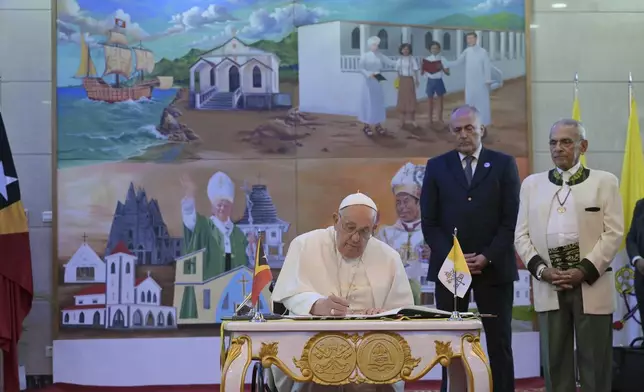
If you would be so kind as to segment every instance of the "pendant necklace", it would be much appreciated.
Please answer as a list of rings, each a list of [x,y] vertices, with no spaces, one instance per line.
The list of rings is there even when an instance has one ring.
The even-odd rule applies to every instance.
[[[571,193],[571,188],[569,187],[566,195],[563,201],[560,200],[559,195],[560,192],[562,188],[558,191],[557,190],[556,196],[559,206],[556,211],[561,214],[565,213],[567,209],[564,205],[569,197]]]

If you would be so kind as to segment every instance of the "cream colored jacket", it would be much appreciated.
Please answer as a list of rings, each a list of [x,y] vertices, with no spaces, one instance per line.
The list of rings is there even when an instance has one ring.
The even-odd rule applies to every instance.
[[[589,177],[584,181],[571,187],[571,191],[576,208],[579,231],[579,242],[581,258],[589,261],[593,265],[587,264],[590,268],[594,267],[600,276],[591,285],[582,282],[583,309],[586,314],[612,314],[615,308],[614,297],[615,286],[613,272],[609,267],[622,242],[624,228],[622,203],[617,179],[613,174],[598,170],[590,170]],[[515,246],[518,254],[533,274],[533,291],[535,310],[541,312],[559,309],[558,296],[553,286],[534,277],[537,255],[550,267],[546,237],[551,205],[556,193],[560,187],[550,182],[547,172],[533,174],[525,179],[522,185],[520,195],[520,205],[515,234]]]

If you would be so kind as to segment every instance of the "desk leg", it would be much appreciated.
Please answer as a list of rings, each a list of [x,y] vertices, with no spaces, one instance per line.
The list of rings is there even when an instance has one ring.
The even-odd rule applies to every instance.
[[[221,392],[244,392],[245,388],[245,379],[247,371],[251,363],[251,348],[248,340],[243,338],[239,338],[234,340],[229,348],[222,372]]]
[[[476,355],[470,355],[465,358],[459,357],[453,358],[448,369],[449,384],[449,392],[465,392],[469,391],[484,392],[492,392],[492,381],[489,367],[486,362]]]

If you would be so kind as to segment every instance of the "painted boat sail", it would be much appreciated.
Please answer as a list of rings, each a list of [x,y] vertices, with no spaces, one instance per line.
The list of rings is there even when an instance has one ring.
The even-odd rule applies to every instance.
[[[83,79],[83,85],[89,99],[112,103],[152,97],[153,88],[167,89],[171,88],[173,83],[173,77],[160,77],[150,80],[145,80],[145,75],[154,72],[155,61],[153,52],[140,46],[136,47],[129,46],[127,37],[122,31],[125,25],[123,21],[117,19],[115,22],[116,28],[108,32],[106,41],[102,43],[105,60],[105,68],[103,75],[99,77],[84,35],[81,35],[81,59],[75,77]],[[114,75],[115,83],[110,84],[104,80],[105,76]]]

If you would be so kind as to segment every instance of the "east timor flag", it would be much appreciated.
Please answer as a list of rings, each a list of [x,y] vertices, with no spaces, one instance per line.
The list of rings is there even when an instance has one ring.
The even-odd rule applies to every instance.
[[[267,258],[264,251],[264,233],[262,232],[258,237],[256,247],[254,273],[252,285],[251,300],[253,307],[257,305],[261,292],[273,279],[271,270],[269,264],[268,266]]]
[[[5,128],[0,113],[0,348],[4,353],[3,357],[4,367],[4,391],[19,391],[17,343],[21,336],[23,321],[31,309],[33,297],[33,286],[28,227],[25,211],[20,198],[19,181],[12,157]]]

